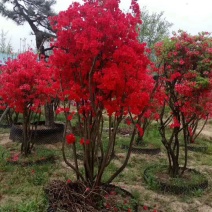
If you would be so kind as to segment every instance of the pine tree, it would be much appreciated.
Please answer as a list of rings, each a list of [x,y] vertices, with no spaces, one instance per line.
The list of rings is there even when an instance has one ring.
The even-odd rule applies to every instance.
[[[55,15],[54,10],[53,12],[52,6],[57,2],[54,0],[49,1],[47,0],[0,0],[0,14],[5,17],[12,20],[17,24],[19,25],[23,25],[24,23],[28,23],[32,30],[36,40],[36,45],[37,49],[40,53],[45,54],[46,49],[44,49],[43,44],[46,39],[50,38],[55,36],[55,35],[49,23],[48,17]]]

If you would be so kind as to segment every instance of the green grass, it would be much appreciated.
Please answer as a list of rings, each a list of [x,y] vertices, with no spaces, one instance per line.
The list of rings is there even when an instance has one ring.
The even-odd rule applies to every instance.
[[[57,161],[56,163],[47,162],[43,164],[27,166],[15,165],[7,163],[7,158],[10,154],[10,149],[5,148],[0,145],[0,156],[3,156],[0,161],[0,184],[1,182],[0,191],[0,197],[2,197],[2,201],[0,198],[1,205],[0,208],[0,212],[10,211],[11,212],[29,212],[33,212],[45,211],[47,206],[47,201],[44,194],[43,190],[43,186],[47,185],[51,178],[56,174],[55,171],[60,169],[60,165]],[[47,157],[53,154],[56,156],[58,155],[58,151],[49,150],[38,147],[39,149],[37,157]],[[13,149],[17,149],[17,144],[13,143]],[[29,156],[29,160],[33,160],[33,156]],[[59,177],[59,171],[58,174]]]
[[[46,150],[44,145],[36,146],[37,157],[46,157],[53,154],[57,158],[56,163],[49,163],[27,166],[14,165],[7,163],[7,159],[10,155],[11,151],[20,151],[20,144],[12,143],[9,145],[0,146],[0,212],[45,212],[48,206],[48,202],[45,196],[43,189],[50,181],[59,179],[65,181],[68,179],[74,180],[75,176],[72,170],[65,168],[62,164],[61,145],[57,148]],[[193,206],[197,198],[199,202],[205,202],[212,207],[210,199],[212,196],[212,180],[211,178],[212,174],[211,170],[212,164],[212,141],[204,140],[208,147],[207,153],[189,152],[189,156],[188,167],[196,168],[200,171],[202,170],[207,178],[209,179],[209,189],[205,191],[197,190],[191,194],[180,196],[168,196],[156,190],[152,191],[145,183],[143,176],[144,170],[149,166],[158,163],[167,165],[166,153],[161,143],[161,139],[156,124],[152,124],[149,128],[145,135],[145,141],[151,143],[162,146],[162,153],[154,156],[132,154],[126,169],[121,172],[119,176],[115,179],[113,183],[119,185],[124,186],[134,194],[140,205],[146,204],[152,206],[155,204],[159,205],[161,210],[165,212],[172,211],[164,199],[168,198],[168,202],[176,201],[181,203],[185,203]],[[130,137],[125,137],[121,135],[117,135],[117,146],[115,150],[117,156],[107,168],[103,178],[104,182],[120,167],[124,160],[127,152],[121,148],[121,144],[129,144]],[[68,159],[72,157],[70,145],[66,150]],[[0,135],[8,135],[6,129],[0,129]],[[108,139],[108,134],[104,131],[103,138],[106,144]],[[123,129],[129,127],[127,124],[122,124]],[[82,148],[78,141],[77,148]],[[30,156],[32,161],[35,159],[34,156]]]

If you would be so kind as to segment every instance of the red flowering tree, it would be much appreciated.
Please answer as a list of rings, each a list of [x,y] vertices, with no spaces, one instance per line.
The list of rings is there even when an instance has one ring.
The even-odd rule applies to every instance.
[[[153,65],[150,73],[153,77],[155,81],[154,83],[154,87],[150,87],[148,91],[146,92],[149,92],[150,100],[148,106],[143,109],[144,110],[140,112],[142,115],[142,117],[139,124],[140,126],[140,131],[138,131],[136,142],[137,145],[141,145],[145,144],[143,139],[146,132],[152,121],[158,121],[160,116],[159,113],[159,108],[162,107],[164,99],[164,95],[162,91],[161,93],[161,86],[159,82],[158,78],[156,74],[158,71],[158,69]],[[130,120],[129,122],[128,120],[128,124],[131,124]]]
[[[18,112],[23,114],[23,139],[21,149],[22,153],[26,156],[30,153],[31,148],[30,139],[30,124],[31,118],[33,113],[40,113],[40,107],[48,100],[47,95],[51,92],[50,85],[50,77],[51,79],[50,69],[46,69],[45,65],[42,61],[37,63],[37,55],[36,55],[30,51],[19,55],[17,59],[9,60],[2,70],[0,77],[0,95],[2,99],[2,103],[7,105],[11,108]]]
[[[78,3],[74,3],[69,7],[67,11],[62,12],[57,16],[51,19],[54,30],[57,31],[57,41],[52,45],[56,46],[53,56],[50,59],[55,71],[54,74],[56,81],[55,87],[58,91],[58,96],[65,106],[60,110],[65,112],[67,119],[71,120],[75,111],[80,129],[80,143],[83,148],[84,171],[82,173],[78,167],[78,161],[76,157],[76,142],[79,142],[72,133],[66,137],[67,143],[71,144],[75,157],[73,164],[64,156],[66,163],[76,172],[77,178],[94,187],[102,182],[102,178],[103,174],[113,157],[116,143],[116,135],[119,125],[125,117],[130,115],[131,121],[134,125],[132,136],[129,142],[129,149],[124,162],[111,176],[106,182],[109,183],[124,169],[127,164],[130,154],[132,144],[137,130],[136,125],[142,117],[141,111],[149,105],[149,93],[146,91],[154,86],[154,80],[147,73],[147,69],[149,62],[145,48],[145,44],[140,44],[138,40],[138,36],[136,28],[138,23],[140,23],[140,13],[138,4],[133,0],[131,4],[131,13],[124,14],[119,8],[119,0],[106,0],[102,1],[92,0],[85,0],[83,6]],[[104,140],[102,135],[103,125],[105,128],[105,119],[108,119],[108,139]]]
[[[155,49],[161,65],[160,68],[160,78],[159,78],[166,96],[164,101],[164,105],[161,111],[160,120],[160,133],[162,137],[162,141],[167,151],[169,162],[169,172],[172,177],[180,176],[186,168],[187,162],[187,143],[192,137],[194,128],[192,128],[197,121],[206,119],[211,113],[211,108],[212,64],[212,40],[208,33],[202,33],[196,36],[192,36],[180,30],[179,33],[174,35],[173,37],[156,44]],[[184,156],[184,162],[182,172],[180,171],[179,156],[181,150],[180,147],[179,136],[182,131],[185,149]],[[166,133],[168,128],[171,130],[171,135]],[[168,108],[169,114],[165,113],[165,108]]]

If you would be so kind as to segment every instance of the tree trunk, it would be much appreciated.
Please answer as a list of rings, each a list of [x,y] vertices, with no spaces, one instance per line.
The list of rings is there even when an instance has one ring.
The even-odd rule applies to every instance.
[[[29,115],[27,110],[25,108],[23,115],[23,138],[21,148],[21,152],[26,156],[28,156],[30,153],[30,144],[29,129],[30,131],[29,126],[29,117],[28,117]]]
[[[54,128],[54,116],[53,103],[47,103],[45,106],[45,125],[49,127]]]
[[[177,159],[176,156],[173,155],[171,158],[172,158],[172,164],[170,176],[174,178],[177,178],[175,177],[179,176],[179,164]]]

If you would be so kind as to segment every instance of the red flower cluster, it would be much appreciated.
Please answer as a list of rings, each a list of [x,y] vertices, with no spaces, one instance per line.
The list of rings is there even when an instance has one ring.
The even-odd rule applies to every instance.
[[[67,179],[66,183],[67,181],[67,184],[70,184],[72,181],[69,179]]]
[[[75,143],[76,139],[77,138],[73,135],[75,134],[70,134],[66,136],[66,141],[68,144],[72,144]]]
[[[12,157],[12,161],[16,162],[17,160],[18,162],[20,154],[18,153],[19,154],[14,154]]]
[[[87,140],[83,138],[80,139],[80,144],[83,145],[85,144],[88,145],[90,144],[90,140],[88,138]]]
[[[136,124],[136,126],[140,136],[143,136],[144,133],[143,128],[141,128],[139,124]]]

